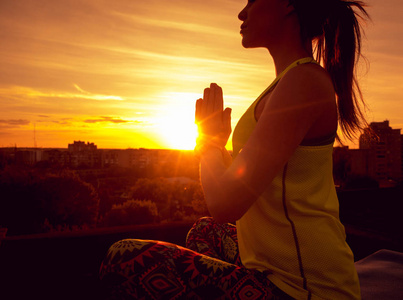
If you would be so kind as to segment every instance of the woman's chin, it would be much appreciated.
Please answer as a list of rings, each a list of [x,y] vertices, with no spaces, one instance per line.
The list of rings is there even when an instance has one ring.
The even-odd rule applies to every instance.
[[[248,40],[243,39],[242,42],[242,46],[245,48],[255,48],[260,47],[255,45],[254,44],[247,41]]]
[[[247,38],[248,37],[243,36],[242,38],[242,42],[241,42],[243,47],[246,48],[255,48],[262,47],[262,45],[260,45],[252,40]]]
[[[245,48],[251,48],[251,47],[250,43],[247,39],[243,38],[241,44],[242,42],[242,46]]]

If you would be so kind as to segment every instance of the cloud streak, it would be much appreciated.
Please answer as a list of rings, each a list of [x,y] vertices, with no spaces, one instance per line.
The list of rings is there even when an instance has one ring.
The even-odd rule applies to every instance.
[[[30,124],[30,122],[29,120],[19,119],[10,119],[4,120],[6,119],[0,119],[0,126],[3,125],[10,127],[16,127],[25,126]]]
[[[73,84],[73,86],[82,94],[76,95],[69,95],[68,99],[69,97],[78,98],[82,98],[86,99],[103,101],[104,100],[118,100],[120,101],[125,100],[122,97],[118,96],[107,95],[93,94],[80,88],[77,84]]]
[[[101,117],[94,119],[87,119],[83,121],[86,123],[113,123],[117,124],[124,123],[130,123],[135,121],[126,120],[119,118],[112,117],[106,116],[101,116]]]
[[[188,32],[195,34],[217,35],[221,37],[231,37],[235,34],[232,30],[224,29],[217,30],[217,28],[210,26],[197,23],[193,22],[183,22],[155,19],[141,15],[129,14],[120,12],[116,12],[113,14],[120,18],[128,20],[134,23],[166,29],[183,31]]]
[[[96,94],[88,92],[82,89],[78,85],[72,84],[79,93],[61,92],[42,91],[31,88],[30,87],[18,86],[0,89],[0,94],[7,95],[20,95],[29,97],[48,98],[59,98],[70,99],[74,98],[90,100],[103,101],[124,101],[124,97],[109,95]]]

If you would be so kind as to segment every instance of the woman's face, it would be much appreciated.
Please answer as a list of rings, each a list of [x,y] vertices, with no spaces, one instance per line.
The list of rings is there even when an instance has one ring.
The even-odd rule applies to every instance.
[[[244,9],[239,13],[238,18],[243,22],[241,26],[242,43],[245,48],[264,47],[268,48],[273,43],[281,36],[285,18],[288,16],[293,9],[287,0],[249,0]]]

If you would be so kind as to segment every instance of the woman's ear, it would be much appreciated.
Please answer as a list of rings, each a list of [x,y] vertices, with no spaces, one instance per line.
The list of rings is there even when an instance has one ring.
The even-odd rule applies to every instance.
[[[294,4],[294,0],[283,0],[287,2],[286,6],[287,14],[288,15],[290,15],[297,12],[296,11]]]
[[[289,12],[289,14],[295,12],[294,1],[292,0],[284,0],[287,2],[287,6],[286,6],[289,10],[288,14]]]
[[[286,0],[284,1],[288,2],[287,7],[289,6],[293,6],[294,4],[294,0]]]

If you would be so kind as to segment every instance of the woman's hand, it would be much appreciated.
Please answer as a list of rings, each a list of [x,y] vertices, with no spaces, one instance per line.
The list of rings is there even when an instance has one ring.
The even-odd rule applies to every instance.
[[[219,147],[224,148],[231,133],[231,109],[227,108],[223,111],[223,95],[221,87],[214,83],[211,83],[210,88],[205,88],[203,98],[196,101],[196,109],[195,120],[198,127],[199,134],[198,145],[203,144],[210,144]]]

